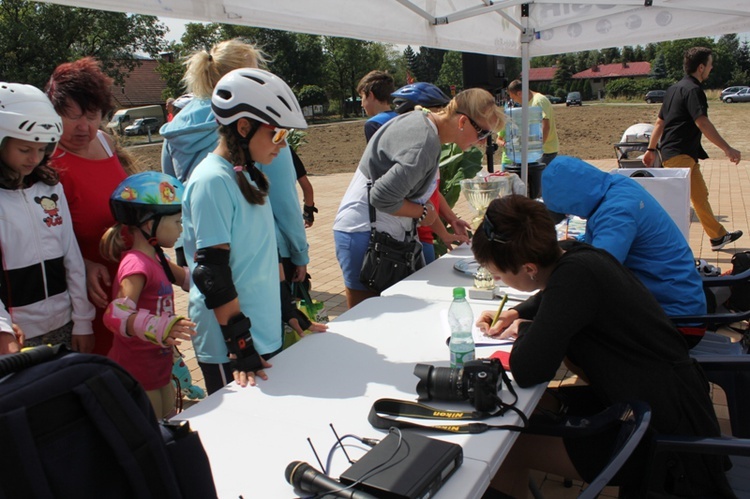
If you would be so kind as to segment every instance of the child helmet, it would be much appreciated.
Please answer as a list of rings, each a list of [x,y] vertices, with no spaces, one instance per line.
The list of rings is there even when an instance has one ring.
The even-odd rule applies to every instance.
[[[190,102],[193,100],[194,96],[191,92],[186,94],[182,95],[174,100],[172,104],[176,108],[181,110]]]
[[[126,225],[139,226],[150,220],[159,219],[163,216],[173,215],[181,212],[181,203],[184,196],[184,188],[181,182],[174,177],[160,172],[149,171],[132,175],[123,180],[114,191],[110,198],[110,209],[116,221]]]
[[[62,133],[62,120],[45,94],[36,87],[24,84],[0,82],[0,141],[8,137],[34,142],[45,143],[57,143]]]
[[[424,82],[415,82],[417,83],[408,84],[400,88],[390,95],[394,98],[395,112],[401,114],[413,110],[416,105],[418,105],[429,108],[434,107],[442,107],[447,105],[451,99],[436,86],[432,84]]]
[[[307,129],[307,124],[298,102],[289,86],[280,78],[265,70],[249,68],[242,68],[231,71],[221,78],[214,89],[212,97],[212,109],[219,123],[225,125],[230,124],[244,117],[277,127]]]

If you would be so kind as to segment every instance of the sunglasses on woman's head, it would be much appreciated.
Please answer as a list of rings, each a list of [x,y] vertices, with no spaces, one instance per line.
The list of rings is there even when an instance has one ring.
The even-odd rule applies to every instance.
[[[477,133],[477,140],[480,141],[485,139],[493,133],[491,130],[486,130],[480,127],[470,116],[466,114],[461,112],[456,113],[466,117]]]
[[[263,127],[271,129],[275,132],[272,138],[272,143],[275,145],[280,143],[286,139],[289,134],[292,130],[290,129],[276,127],[272,125],[266,124],[262,124]]]
[[[497,233],[494,225],[490,221],[486,214],[483,219],[482,226],[483,231],[489,241],[494,242],[502,244],[506,244],[510,240],[505,235]]]

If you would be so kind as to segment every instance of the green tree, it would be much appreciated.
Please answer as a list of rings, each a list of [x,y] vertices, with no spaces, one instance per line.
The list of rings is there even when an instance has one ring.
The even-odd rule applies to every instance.
[[[299,103],[303,108],[309,106],[315,106],[317,105],[324,106],[328,104],[328,98],[324,90],[320,87],[316,85],[304,85],[297,94],[297,96]],[[313,119],[315,115],[313,107],[312,111]]]
[[[411,46],[407,45],[403,52],[403,57],[405,61],[406,67],[410,75],[414,78],[416,65],[417,65],[417,55]]]
[[[322,41],[322,37],[318,36],[279,30],[233,25],[222,25],[222,39],[240,38],[245,39],[258,46],[268,57],[268,70],[281,77],[293,88],[297,89],[309,84],[321,86],[325,85],[324,56]]]
[[[573,57],[567,54],[564,54],[558,58],[558,66],[552,81],[552,87],[556,89],[568,89],[573,73],[574,68],[573,63]]]
[[[588,69],[593,65],[591,62],[591,51],[582,51],[574,54],[574,64],[576,73]]]
[[[442,66],[437,80],[435,84],[443,90],[450,96],[450,86],[455,84],[457,91],[463,89],[463,79],[462,56],[461,52],[452,51],[448,51],[444,57]]]
[[[184,73],[184,67],[181,61],[182,46],[179,43],[171,42],[166,50],[166,57],[161,58],[156,69],[162,80],[166,83],[166,87],[162,92],[162,98],[166,99],[170,97],[176,98],[185,93],[185,87],[182,80]]]
[[[437,81],[446,51],[442,49],[436,49],[425,47],[420,47],[419,54],[416,55],[415,64],[415,72],[414,76],[416,81],[420,81],[433,83]]]
[[[601,50],[601,54],[603,58],[603,64],[609,64],[620,61],[621,57],[620,49],[616,47],[606,48]]]
[[[223,40],[222,25],[218,23],[210,23],[206,24],[198,23],[189,23],[185,25],[185,33],[181,36],[182,55],[186,57],[199,50],[209,50],[216,44]]]
[[[91,55],[102,62],[103,69],[119,83],[123,82],[126,74],[140,63],[132,54],[142,51],[155,58],[167,46],[163,38],[167,28],[152,16],[132,15],[18,0],[1,0],[0,5],[0,53],[4,54],[0,62],[0,77],[6,81],[21,82],[43,87],[55,67],[61,63]]]
[[[622,62],[632,62],[636,61],[635,56],[634,50],[632,46],[625,46],[622,50],[620,60]]]
[[[701,46],[709,48],[713,48],[714,44],[713,40],[709,38],[704,37],[702,38],[695,38],[662,42],[659,45],[658,51],[664,56],[667,73],[667,77],[675,81],[679,80],[684,76],[683,63],[685,51],[690,47]]]
[[[365,74],[374,69],[389,70],[393,64],[389,57],[388,47],[379,43],[336,37],[323,37],[323,45],[325,57],[326,89],[330,96],[340,102],[342,114],[358,111],[358,107],[352,106],[350,110],[346,108],[345,99],[351,98],[351,102],[356,102],[357,97],[356,88],[359,81]]]
[[[651,64],[651,69],[649,74],[649,78],[656,79],[661,79],[667,77],[667,71],[666,62],[665,58],[663,54],[659,53],[656,57]]]

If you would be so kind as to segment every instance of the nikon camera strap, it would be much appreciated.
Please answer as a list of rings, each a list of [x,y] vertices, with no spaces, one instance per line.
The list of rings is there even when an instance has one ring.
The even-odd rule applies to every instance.
[[[528,418],[522,411],[515,407],[518,397],[506,372],[502,369],[501,374],[502,382],[515,399],[509,404],[502,401],[496,393],[495,400],[498,410],[494,412],[476,411],[469,412],[444,410],[435,408],[416,402],[393,399],[379,399],[373,405],[367,419],[374,428],[387,429],[391,427],[428,429],[446,432],[464,434],[475,434],[484,432],[490,429],[516,431],[524,431],[528,424]],[[479,422],[464,424],[423,425],[395,418],[400,416],[418,419],[461,421],[469,420],[476,421],[502,416],[509,410],[517,413],[523,422],[523,426],[511,425],[495,425]]]
[[[503,404],[499,410],[493,413],[478,411],[469,412],[442,410],[416,402],[393,399],[378,399],[373,405],[368,416],[368,420],[373,427],[380,429],[388,429],[392,427],[405,428],[415,428],[462,434],[476,434],[491,430],[524,431],[528,421],[524,413],[512,405]],[[523,426],[511,425],[493,425],[476,421],[504,415],[508,410],[512,410],[520,416],[523,422]],[[418,419],[462,421],[471,420],[476,422],[464,424],[456,424],[452,423],[437,425],[424,425],[396,418],[400,416]]]

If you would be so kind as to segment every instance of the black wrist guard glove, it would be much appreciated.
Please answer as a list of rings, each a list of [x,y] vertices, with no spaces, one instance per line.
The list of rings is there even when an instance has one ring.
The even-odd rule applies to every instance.
[[[238,371],[247,372],[259,370],[263,368],[261,358],[255,349],[250,331],[251,321],[244,314],[240,313],[230,319],[228,324],[224,326],[220,326],[229,353],[236,355],[236,359],[230,359],[230,364],[233,371]]]
[[[313,224],[314,220],[314,213],[318,213],[318,209],[313,205],[311,206],[303,205],[303,217],[304,221],[311,225]]]

